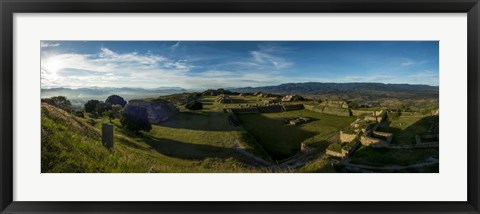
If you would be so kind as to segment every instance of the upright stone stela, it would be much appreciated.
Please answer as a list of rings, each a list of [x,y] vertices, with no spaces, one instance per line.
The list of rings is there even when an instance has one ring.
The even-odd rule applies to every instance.
[[[113,149],[114,143],[114,138],[113,125],[111,124],[103,123],[102,126],[102,143],[105,147],[109,149]]]

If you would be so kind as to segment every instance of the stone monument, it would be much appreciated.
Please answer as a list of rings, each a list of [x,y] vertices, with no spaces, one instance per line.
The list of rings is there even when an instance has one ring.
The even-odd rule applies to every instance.
[[[112,124],[104,123],[102,125],[102,144],[107,148],[110,150],[112,150],[114,146],[114,131],[113,126]]]

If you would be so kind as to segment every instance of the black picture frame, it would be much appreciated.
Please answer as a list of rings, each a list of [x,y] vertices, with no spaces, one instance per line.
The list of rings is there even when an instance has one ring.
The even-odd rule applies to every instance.
[[[82,1],[52,0],[0,0],[1,14],[1,77],[0,110],[1,114],[0,127],[1,142],[0,147],[0,209],[2,213],[144,213],[230,213],[373,213],[480,213],[479,202],[479,141],[479,96],[480,84],[479,67],[480,57],[479,53],[480,41],[479,29],[480,13],[479,0],[335,0],[212,0],[86,0]],[[132,13],[136,12],[153,13],[191,12],[196,13],[210,12],[214,13],[221,12],[236,13],[257,12],[276,13],[274,12],[319,13],[323,12],[334,13],[344,12],[353,13],[411,13],[468,13],[468,19],[468,184],[468,200],[464,202],[303,202],[39,202],[27,202],[13,201],[13,158],[12,154],[13,140],[13,113],[15,109],[13,102],[13,13],[90,13]]]

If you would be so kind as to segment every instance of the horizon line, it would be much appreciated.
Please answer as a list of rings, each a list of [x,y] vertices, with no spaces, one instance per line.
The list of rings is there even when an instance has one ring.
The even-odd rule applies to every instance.
[[[233,88],[239,89],[244,88],[252,88],[267,87],[271,87],[283,85],[288,84],[300,84],[311,83],[334,84],[373,84],[396,85],[419,85],[435,87],[439,87],[439,85],[420,84],[408,83],[394,83],[372,82],[315,82],[309,81],[311,82],[294,82],[282,83],[275,85],[252,86],[238,87],[223,87],[201,88],[190,88],[192,89],[185,88],[178,86],[169,86],[147,87],[126,87],[104,86],[94,86],[72,87],[68,87],[64,86],[56,87],[51,87],[45,88],[41,86],[41,89],[58,89],[62,88],[67,89],[71,89],[94,88],[116,88],[137,89],[146,89],[153,90],[151,89],[172,88],[176,88],[184,90],[201,90],[218,89],[222,88],[226,89]]]

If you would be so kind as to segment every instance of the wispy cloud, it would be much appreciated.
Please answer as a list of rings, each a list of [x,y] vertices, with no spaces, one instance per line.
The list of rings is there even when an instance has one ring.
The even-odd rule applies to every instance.
[[[404,59],[403,62],[400,63],[401,66],[406,67],[406,66],[419,65],[424,64],[428,62],[427,60],[422,60],[416,61],[409,59]]]
[[[60,46],[60,43],[55,43],[45,42],[41,42],[41,48],[54,47],[56,47]]]
[[[337,79],[336,81],[341,82],[379,82],[383,83],[402,84],[406,83],[413,84],[421,84],[438,85],[439,81],[439,76],[437,72],[429,71],[421,71],[423,72],[418,72],[414,74],[404,75],[405,76],[392,75],[376,74],[360,76],[346,76],[342,78]]]
[[[170,50],[175,51],[179,46],[180,48],[180,42],[176,42],[175,44],[169,47],[169,49],[172,49]]]
[[[271,54],[265,52],[259,51],[252,51],[251,53],[254,59],[258,66],[273,66],[273,68],[278,69],[283,69],[291,66],[292,64],[293,63],[289,62],[283,58],[275,56]]]

